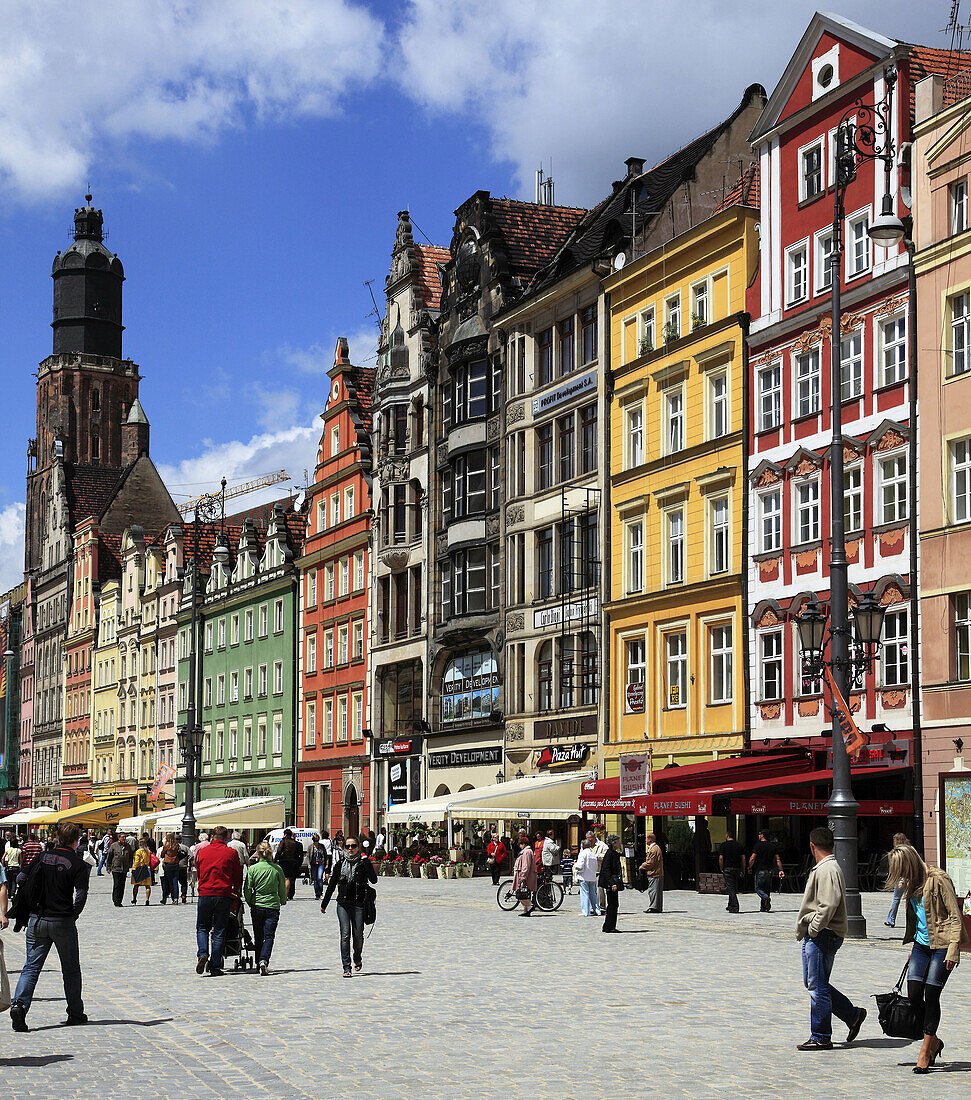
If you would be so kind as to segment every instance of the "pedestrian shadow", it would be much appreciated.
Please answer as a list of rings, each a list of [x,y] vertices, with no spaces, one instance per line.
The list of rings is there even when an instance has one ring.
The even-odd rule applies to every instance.
[[[841,1050],[851,1050],[857,1048],[865,1048],[884,1049],[901,1048],[909,1045],[916,1040],[892,1037],[858,1039],[851,1043],[843,1044],[833,1048]]]
[[[652,929],[617,929],[614,931],[624,934],[652,934]]]
[[[394,972],[379,972],[363,971],[357,974],[356,977],[398,976],[403,976],[420,975],[424,972],[413,970],[408,971]]]
[[[971,1072],[971,1063],[967,1062],[945,1062],[933,1067],[932,1072],[936,1070],[940,1072]]]
[[[270,972],[270,976],[277,975],[323,972],[327,972],[335,968],[327,967],[319,968],[295,968],[283,969],[271,968]],[[252,973],[256,974],[258,972],[254,971]]]
[[[0,1067],[35,1068],[45,1067],[54,1063],[72,1060],[75,1055],[69,1054],[52,1054],[48,1055],[40,1055],[16,1057],[8,1057],[0,1058]]]
[[[146,1020],[126,1019],[109,1019],[97,1020],[89,1019],[85,1025],[85,1029],[101,1026],[129,1026],[152,1027],[172,1021],[171,1017]],[[46,1025],[39,1027],[31,1027],[31,1033],[50,1030],[59,1030],[66,1027],[71,1026],[65,1022]]]

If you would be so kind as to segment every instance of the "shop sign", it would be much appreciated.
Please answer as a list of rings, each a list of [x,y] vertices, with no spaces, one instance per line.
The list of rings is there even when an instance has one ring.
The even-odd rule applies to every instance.
[[[637,754],[621,754],[620,759],[620,773],[619,791],[621,799],[632,796],[651,793],[652,787],[651,758],[649,753],[639,753]]]
[[[391,763],[389,769],[389,804],[394,805],[408,802],[408,778],[406,761]]]
[[[268,797],[272,795],[271,787],[267,786],[237,786],[239,787],[224,788],[223,794],[225,798],[229,799],[255,797]]]
[[[653,795],[634,800],[637,815],[668,816],[688,816],[709,815],[712,811],[712,795],[681,795],[661,796]]]
[[[636,803],[634,799],[611,798],[605,797],[585,797],[582,793],[579,800],[579,809],[586,812],[601,813],[633,813],[636,809]]]
[[[890,741],[880,744],[867,744],[861,747],[851,763],[854,768],[865,767],[909,767],[911,763],[911,752],[910,741],[900,739]],[[827,767],[832,771],[833,757],[832,749],[830,747],[827,758]]]
[[[599,614],[598,601],[594,596],[587,599],[564,604],[559,604],[534,611],[534,629],[543,629],[550,627],[585,619],[595,619]]]
[[[531,401],[532,414],[534,417],[542,414],[569,400],[579,397],[596,388],[596,371],[592,371],[584,375],[560,386],[546,394]]]
[[[731,810],[732,814],[795,816],[827,816],[828,812],[827,801],[821,800],[793,799],[778,797],[759,799],[731,799]],[[913,803],[909,801],[891,801],[863,800],[858,803],[857,816],[878,817],[886,817],[909,816],[913,814]]]
[[[375,745],[375,754],[381,756],[413,755],[421,752],[422,738],[398,738],[394,739],[379,740]]]
[[[549,746],[543,749],[537,761],[535,766],[553,769],[571,766],[577,766],[583,763],[589,754],[590,748],[589,744],[575,744],[566,746]]]
[[[494,766],[502,763],[502,746],[488,746],[480,748],[460,750],[454,750],[430,753],[428,759],[428,766],[433,769],[481,766]]]
[[[598,730],[597,717],[596,713],[586,715],[533,722],[533,735],[534,739],[544,739],[564,737],[596,736]]]
[[[531,814],[527,811],[517,811],[516,815],[517,819],[529,820]]]
[[[639,681],[628,684],[626,690],[626,709],[627,713],[642,713],[645,709],[645,691],[646,685],[644,681]]]

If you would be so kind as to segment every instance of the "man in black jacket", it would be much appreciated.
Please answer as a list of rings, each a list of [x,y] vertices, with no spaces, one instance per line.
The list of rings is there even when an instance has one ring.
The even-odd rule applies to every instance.
[[[340,943],[344,977],[351,978],[351,940],[353,931],[353,962],[355,971],[361,971],[367,889],[370,883],[375,883],[377,878],[372,861],[362,857],[358,840],[350,836],[345,843],[344,851],[334,866],[320,911],[324,912],[336,888],[338,893],[337,905],[340,930]]]
[[[25,1019],[39,977],[52,946],[56,947],[61,967],[68,1012],[67,1023],[73,1025],[87,1023],[82,997],[82,982],[76,921],[83,909],[87,898],[89,867],[75,852],[80,830],[77,824],[66,821],[58,826],[56,847],[36,857],[29,867],[18,902],[16,927],[26,923],[26,957],[10,1010],[13,1031],[24,1032],[29,1031]]]

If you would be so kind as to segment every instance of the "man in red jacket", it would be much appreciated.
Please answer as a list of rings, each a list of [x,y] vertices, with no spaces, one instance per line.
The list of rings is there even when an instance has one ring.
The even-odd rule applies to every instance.
[[[198,878],[197,927],[197,944],[198,956],[196,972],[202,974],[208,969],[210,976],[218,976],[224,973],[222,967],[226,929],[233,901],[241,896],[243,873],[239,855],[227,844],[228,830],[218,825],[213,831],[209,844],[197,851],[196,859]],[[211,953],[209,940],[211,931]]]

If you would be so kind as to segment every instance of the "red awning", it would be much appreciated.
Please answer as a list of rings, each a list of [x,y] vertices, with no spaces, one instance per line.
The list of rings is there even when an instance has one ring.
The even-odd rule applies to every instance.
[[[611,778],[582,782],[578,807],[582,811],[601,813],[635,813],[635,803],[633,798],[620,799],[619,794],[620,777]]]
[[[784,816],[827,816],[827,804],[825,800],[810,800],[791,798],[769,797],[760,799],[754,798],[732,799],[730,805],[732,814]],[[858,805],[858,816],[867,817],[908,817],[913,815],[913,801],[887,801],[861,800]]]

